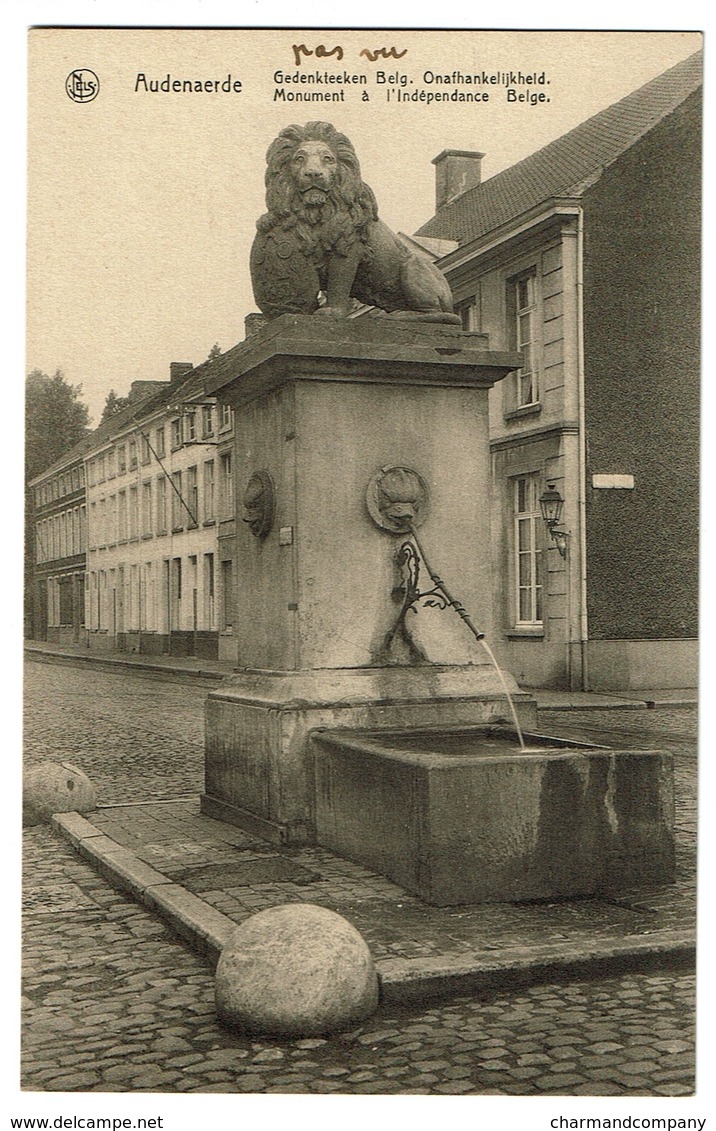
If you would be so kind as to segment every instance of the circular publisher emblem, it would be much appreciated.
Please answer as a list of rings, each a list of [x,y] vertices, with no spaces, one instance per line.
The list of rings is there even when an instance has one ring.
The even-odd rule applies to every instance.
[[[84,68],[74,70],[68,75],[65,86],[68,95],[74,102],[85,103],[93,100],[98,96],[100,84],[97,75],[91,70]]]

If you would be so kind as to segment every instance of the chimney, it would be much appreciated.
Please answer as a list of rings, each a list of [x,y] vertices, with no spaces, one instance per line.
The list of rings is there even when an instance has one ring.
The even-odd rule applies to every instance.
[[[446,149],[431,161],[436,166],[436,211],[481,182],[481,162],[485,154],[480,152],[451,149]]]
[[[156,390],[166,386],[167,382],[160,381],[136,380],[131,383],[130,390],[128,396],[128,400],[133,403],[143,399],[153,394]]]
[[[170,381],[173,383],[193,369],[193,363],[187,362],[170,362]]]

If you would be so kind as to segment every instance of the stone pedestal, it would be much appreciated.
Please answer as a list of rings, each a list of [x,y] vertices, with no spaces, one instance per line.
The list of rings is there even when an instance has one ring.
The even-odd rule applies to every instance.
[[[401,608],[396,557],[403,538],[376,527],[367,509],[365,488],[382,467],[412,468],[426,485],[430,500],[420,540],[433,565],[488,638],[493,634],[490,565],[490,481],[487,401],[489,388],[519,364],[519,356],[488,351],[485,337],[444,326],[369,317],[353,320],[285,315],[213,363],[207,389],[235,410],[235,493],[238,519],[255,517],[240,508],[248,484],[273,485],[275,496],[271,529],[255,537],[248,523],[237,522],[235,630],[241,671],[208,697],[204,811],[251,827],[279,841],[298,842],[315,838],[313,770],[307,735],[316,726],[436,726],[488,722],[509,717],[503,687],[483,651],[453,611],[430,608],[406,614],[405,632],[391,635]],[[524,724],[534,722],[534,703],[507,677]]]

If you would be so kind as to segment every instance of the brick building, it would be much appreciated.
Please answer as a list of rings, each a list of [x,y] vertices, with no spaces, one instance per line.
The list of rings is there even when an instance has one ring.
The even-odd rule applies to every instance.
[[[524,160],[481,183],[481,154],[446,150],[437,159],[437,214],[417,232],[417,239],[452,241],[452,250],[440,258],[466,329],[489,334],[491,348],[519,348],[526,362],[521,370],[491,391],[490,424],[494,481],[493,522],[495,597],[500,627],[497,648],[510,671],[525,685],[605,688],[689,686],[696,683],[697,594],[701,147],[702,56],[697,53]],[[538,501],[549,485],[565,499],[561,528],[569,532],[565,557],[546,531]]]

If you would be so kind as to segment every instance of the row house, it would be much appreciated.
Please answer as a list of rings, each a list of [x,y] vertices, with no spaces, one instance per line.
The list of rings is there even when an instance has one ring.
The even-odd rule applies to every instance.
[[[172,363],[170,382],[132,411],[125,410],[115,418],[111,430],[86,458],[88,525],[86,605],[87,646],[92,650],[174,654],[233,659],[233,618],[235,573],[231,550],[219,545],[219,531],[224,523],[234,521],[233,419],[230,409],[203,395],[204,365],[195,369],[188,363]]]
[[[482,182],[482,152],[446,150],[436,159],[437,213],[417,234],[419,241],[452,241],[437,259],[451,286],[466,331],[488,333],[491,348],[520,350],[523,367],[491,390],[489,406],[494,495],[492,499],[495,605],[499,612],[496,651],[522,685],[603,688],[693,687],[697,680],[700,193],[702,56],[696,54],[522,161]],[[564,506],[558,522],[551,506]]]
[[[128,405],[107,419],[94,432],[30,484],[35,506],[35,548],[33,637],[60,643],[81,643],[91,651],[186,655],[235,660],[234,614],[235,600],[234,434],[232,409],[203,394],[208,363],[195,369],[188,363],[172,363],[170,382],[133,382]]]
[[[83,441],[75,449],[33,480],[29,486],[33,496],[34,522],[34,566],[31,634],[36,638],[63,644],[79,643],[82,637],[85,619],[84,605],[87,522],[83,453],[88,441]]]

